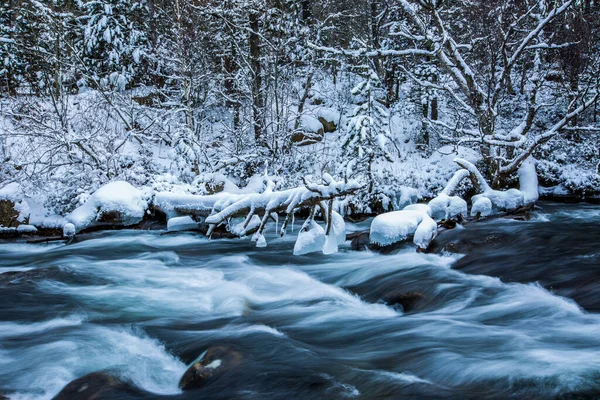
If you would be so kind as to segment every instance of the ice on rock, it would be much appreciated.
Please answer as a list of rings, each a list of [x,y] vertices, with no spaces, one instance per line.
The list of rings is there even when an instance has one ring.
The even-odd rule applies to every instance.
[[[391,212],[379,215],[373,219],[370,232],[370,243],[382,246],[387,246],[407,239],[409,236],[414,235],[413,242],[422,248],[426,248],[431,240],[437,235],[437,225],[433,219],[423,209],[417,210],[412,209]]]
[[[302,255],[323,250],[326,240],[325,230],[317,223],[314,220],[309,223],[308,230],[301,231],[298,235],[293,252],[294,255]]]
[[[190,216],[184,216],[171,218],[167,221],[167,230],[171,232],[180,231],[193,230],[198,229],[199,223]]]
[[[132,225],[141,221],[148,206],[148,202],[144,197],[142,192],[126,182],[122,181],[116,181],[104,185],[91,195],[84,205],[77,208],[66,217],[68,221],[72,223],[78,231],[83,229],[93,224],[102,214],[112,212],[117,212],[122,220],[123,225]]]

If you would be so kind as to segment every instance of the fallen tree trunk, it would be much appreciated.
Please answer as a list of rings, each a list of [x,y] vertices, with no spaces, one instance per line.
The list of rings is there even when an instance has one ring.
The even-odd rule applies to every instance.
[[[210,226],[207,235],[211,234],[214,227],[226,222],[235,217],[245,217],[244,221],[234,232],[239,236],[247,236],[251,230],[256,229],[256,225],[252,223],[253,219],[260,218],[260,223],[255,235],[261,236],[265,226],[270,218],[275,219],[274,214],[286,213],[286,216],[281,231],[282,235],[295,210],[302,208],[308,208],[320,207],[322,203],[354,193],[362,186],[356,181],[343,182],[334,180],[329,174],[323,176],[324,184],[315,184],[304,181],[304,186],[280,191],[274,191],[272,182],[267,178],[267,187],[263,193],[227,193],[223,192],[211,195],[181,195],[166,193],[157,193],[154,202],[155,206],[167,213],[175,213],[181,215],[192,215],[206,217],[204,222]]]

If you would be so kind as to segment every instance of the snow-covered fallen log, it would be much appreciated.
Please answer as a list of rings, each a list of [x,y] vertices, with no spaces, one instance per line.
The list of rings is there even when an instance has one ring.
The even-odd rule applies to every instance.
[[[495,190],[491,188],[475,165],[464,159],[457,158],[454,161],[460,166],[469,172],[469,176],[478,194],[472,197],[472,203],[471,216],[485,216],[500,212],[508,212],[516,210],[521,207],[533,204],[538,198],[538,182],[534,164],[531,158],[525,161],[519,170],[520,186],[521,190],[512,188],[505,191]]]
[[[275,191],[273,182],[265,175],[266,185],[262,193],[234,193],[224,192],[208,195],[187,195],[168,193],[157,193],[154,198],[154,206],[172,217],[190,215],[204,217],[204,224],[209,226],[207,235],[211,235],[215,227],[224,224],[228,226],[230,232],[241,237],[253,234],[252,239],[257,242],[257,246],[265,246],[266,242],[263,234],[265,226],[270,219],[277,220],[280,213],[286,214],[280,231],[282,236],[296,209],[311,208],[311,214],[301,233],[308,244],[308,232],[313,230],[319,233],[317,228],[312,223],[316,210],[320,209],[327,224],[322,244],[320,233],[318,249],[328,253],[337,251],[338,237],[345,237],[343,218],[332,210],[332,200],[354,193],[361,187],[357,181],[336,181],[327,173],[323,177],[324,184],[305,182],[303,186],[291,189]],[[311,252],[302,249],[304,240],[300,240],[298,253]]]

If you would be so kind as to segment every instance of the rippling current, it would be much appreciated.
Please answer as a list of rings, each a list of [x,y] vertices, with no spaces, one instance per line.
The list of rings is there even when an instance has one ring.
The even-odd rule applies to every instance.
[[[543,204],[531,221],[494,220],[470,224],[439,236],[439,254],[417,254],[411,246],[389,255],[350,251],[349,245],[334,255],[292,256],[294,234],[280,240],[271,235],[267,249],[256,249],[249,240],[209,240],[192,234],[160,236],[160,232],[120,231],[93,234],[80,243],[37,245],[14,242],[0,242],[0,272],[29,271],[0,275],[0,392],[14,399],[50,399],[72,380],[92,372],[110,370],[140,389],[121,398],[351,399],[400,398],[600,398],[600,206]],[[210,346],[229,345],[244,355],[240,366],[199,391],[181,392],[177,384],[187,367]],[[422,300],[409,312],[381,301],[390,293],[420,292]],[[467,255],[448,252],[459,249]]]

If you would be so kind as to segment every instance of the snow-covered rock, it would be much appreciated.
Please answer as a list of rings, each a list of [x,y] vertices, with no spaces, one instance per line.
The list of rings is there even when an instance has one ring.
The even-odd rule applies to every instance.
[[[75,236],[76,232],[76,229],[74,224],[70,223],[66,223],[63,227],[63,236],[66,237],[71,237]]]
[[[171,218],[167,221],[167,230],[171,232],[191,230],[195,230],[199,228],[199,223],[190,216],[184,216]]]
[[[325,230],[313,220],[309,224],[308,229],[300,232],[298,235],[293,252],[294,255],[302,255],[314,252],[322,251],[326,240]]]
[[[148,202],[144,197],[143,192],[137,189],[127,182],[121,181],[116,181],[104,185],[91,195],[86,202],[68,215],[66,219],[74,225],[78,231],[92,225],[101,219],[105,215],[113,214],[117,215],[121,224],[126,226],[135,224],[141,221],[148,206]]]
[[[402,210],[381,214],[374,218],[371,225],[370,236],[370,242],[375,245],[386,246],[405,240],[410,236],[414,235],[413,242],[421,248],[426,248],[430,242],[437,234],[437,224],[427,213],[422,210]]]

